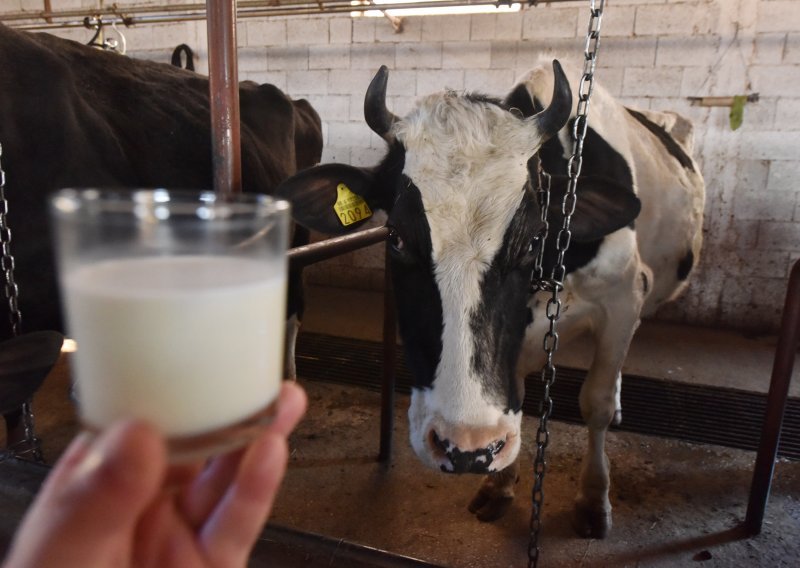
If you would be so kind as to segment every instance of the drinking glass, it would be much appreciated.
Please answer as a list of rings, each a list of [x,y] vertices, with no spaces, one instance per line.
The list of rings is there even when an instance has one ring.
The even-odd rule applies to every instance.
[[[245,194],[225,199],[211,192],[189,192],[160,189],[146,190],[65,189],[51,196],[51,205],[59,280],[69,336],[78,344],[73,359],[73,374],[81,421],[88,430],[101,430],[122,417],[148,420],[168,437],[170,458],[174,462],[203,458],[241,445],[253,438],[275,412],[274,403],[282,381],[290,208],[287,202],[260,195]]]

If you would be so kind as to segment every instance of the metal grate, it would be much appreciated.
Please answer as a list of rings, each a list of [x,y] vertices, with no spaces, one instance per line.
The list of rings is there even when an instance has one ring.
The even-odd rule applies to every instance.
[[[721,387],[701,386],[625,374],[622,392],[623,424],[612,429],[751,450],[757,450],[765,411],[766,395]],[[311,379],[366,388],[380,392],[382,349],[381,343],[302,332],[297,343],[297,369],[299,375]],[[574,423],[582,423],[578,402],[578,394],[586,371],[559,366],[557,380],[551,393],[554,401],[553,419]],[[778,456],[800,460],[800,398],[788,398]],[[534,386],[539,384],[538,376],[530,376],[523,405],[524,414],[537,415],[542,392]],[[402,353],[399,349],[396,361],[397,392],[410,393],[412,377],[404,364]]]

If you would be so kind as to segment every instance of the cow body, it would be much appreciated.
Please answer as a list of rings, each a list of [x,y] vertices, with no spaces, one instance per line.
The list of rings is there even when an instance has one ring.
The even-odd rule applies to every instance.
[[[524,376],[540,369],[544,359],[542,339],[548,324],[545,294],[530,292],[535,262],[543,245],[545,275],[555,266],[555,237],[562,223],[561,202],[567,188],[566,162],[570,154],[571,89],[556,61],[552,71],[543,65],[532,70],[504,100],[449,91],[425,96],[407,116],[399,119],[384,107],[388,72],[383,67],[369,87],[364,112],[369,126],[386,140],[390,150],[381,165],[367,169],[328,163],[302,173],[283,183],[278,192],[293,199],[297,221],[322,231],[343,232],[330,208],[337,186],[345,184],[374,208],[386,209],[392,232],[390,252],[399,325],[407,360],[414,378],[409,414],[411,445],[423,463],[446,472],[488,474],[470,508],[482,521],[497,518],[510,506],[517,475]],[[691,134],[688,123],[676,115],[629,111],[596,86],[575,210],[571,221],[572,243],[566,256],[562,314],[558,328],[562,341],[588,330],[594,338],[595,356],[580,395],[581,410],[590,432],[576,504],[575,527],[583,535],[604,536],[610,528],[609,468],[604,449],[606,428],[619,413],[620,370],[639,319],[679,292],[700,252],[704,183],[689,153]],[[547,237],[533,184],[537,157],[553,178]]]
[[[609,468],[603,449],[605,431],[610,421],[618,422],[622,419],[620,403],[621,369],[632,338],[642,316],[652,315],[661,304],[676,297],[685,286],[686,280],[700,253],[704,202],[704,182],[692,155],[692,124],[675,113],[641,112],[626,108],[612,98],[600,85],[594,90],[582,171],[582,176],[603,176],[619,180],[631,186],[641,201],[641,211],[632,227],[619,230],[594,243],[576,243],[565,284],[562,312],[558,327],[562,345],[578,335],[589,332],[593,340],[595,353],[580,395],[580,409],[589,429],[589,447],[582,467],[581,486],[576,505],[575,525],[579,533],[596,536],[606,535],[611,523],[611,506],[608,500]],[[548,294],[541,292],[532,299],[533,322],[528,328],[517,371],[519,377],[540,370],[546,358],[540,342],[549,325],[545,312]],[[553,173],[566,172],[571,132],[569,126],[544,145],[540,153],[544,169]],[[545,67],[539,67],[525,76],[522,81],[536,103],[546,104],[553,75]]]
[[[47,197],[51,191],[65,187],[208,189],[212,188],[212,159],[208,78],[166,64],[134,59],[94,49],[47,34],[20,33],[0,25],[0,68],[4,69],[0,92],[0,142],[3,146],[2,164],[6,174],[9,208],[8,221],[13,233],[12,251],[16,258],[16,279],[19,285],[24,331],[62,328],[49,228]],[[245,82],[240,84],[242,179],[244,192],[271,193],[278,183],[301,169],[319,162],[322,146],[321,123],[318,115],[305,100],[293,101],[274,86]],[[289,315],[294,321],[302,311],[302,290],[299,273],[290,274]],[[299,245],[307,233],[303,228],[294,237]],[[0,325],[0,338],[11,335],[7,326]]]

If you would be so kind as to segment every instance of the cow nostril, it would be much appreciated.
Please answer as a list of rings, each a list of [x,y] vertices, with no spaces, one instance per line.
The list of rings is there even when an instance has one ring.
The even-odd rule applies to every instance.
[[[439,450],[444,453],[447,453],[449,444],[448,440],[444,440],[440,439],[436,431],[431,429],[430,437],[432,444],[435,449]]]
[[[498,440],[490,444],[486,448],[490,455],[495,456],[503,449],[506,444],[506,440]]]

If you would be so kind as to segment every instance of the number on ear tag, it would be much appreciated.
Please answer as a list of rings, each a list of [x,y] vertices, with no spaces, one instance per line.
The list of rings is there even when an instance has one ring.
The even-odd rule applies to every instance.
[[[364,220],[372,216],[372,212],[365,200],[360,196],[352,192],[343,182],[337,185],[337,199],[334,205],[334,209],[340,222],[345,226]]]

